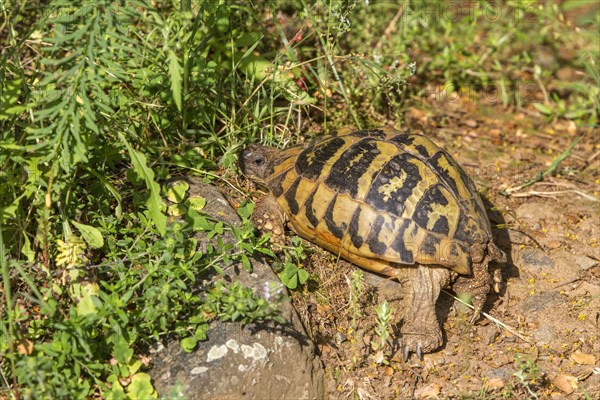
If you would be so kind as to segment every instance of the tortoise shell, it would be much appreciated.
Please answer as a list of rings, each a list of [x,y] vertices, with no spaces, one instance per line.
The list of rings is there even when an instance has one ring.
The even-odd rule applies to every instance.
[[[272,151],[270,168],[261,178],[289,219],[289,227],[299,235],[364,268],[393,277],[398,267],[418,264],[444,266],[462,274],[472,274],[473,245],[487,246],[492,240],[491,229],[482,201],[472,180],[449,154],[423,135],[383,128],[372,130],[346,131],[317,139],[307,145]]]

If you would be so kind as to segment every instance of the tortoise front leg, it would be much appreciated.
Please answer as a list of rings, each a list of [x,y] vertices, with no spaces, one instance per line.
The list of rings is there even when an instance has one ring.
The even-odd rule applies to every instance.
[[[284,226],[286,222],[286,215],[278,204],[273,196],[267,195],[256,202],[254,210],[251,219],[252,222],[262,235],[269,233],[271,233],[270,242],[277,246],[283,246],[286,244],[284,232]]]

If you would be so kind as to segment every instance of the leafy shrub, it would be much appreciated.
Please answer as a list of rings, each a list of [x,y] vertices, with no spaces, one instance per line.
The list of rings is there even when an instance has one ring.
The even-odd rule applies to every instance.
[[[532,7],[533,2],[471,3],[473,13],[457,19],[431,18],[426,0],[402,1],[229,2],[225,1],[171,2],[62,0],[44,1],[9,0],[0,5],[0,266],[2,281],[0,306],[0,397],[17,390],[23,397],[56,398],[109,397],[151,398],[156,395],[146,371],[146,349],[155,341],[173,335],[187,351],[204,339],[211,319],[252,321],[257,318],[277,318],[273,307],[237,283],[198,290],[199,276],[220,271],[220,265],[234,261],[250,269],[249,255],[256,251],[272,255],[262,239],[255,239],[248,218],[252,207],[245,205],[238,210],[245,224],[231,228],[202,214],[202,204],[178,200],[168,206],[162,198],[170,194],[163,182],[183,174],[197,174],[207,181],[223,180],[235,187],[235,155],[242,143],[258,141],[279,146],[302,141],[306,131],[320,131],[351,124],[361,127],[392,119],[401,122],[404,109],[426,94],[430,83],[458,93],[473,88],[484,95],[487,88],[498,88],[504,106],[525,106],[518,85],[527,80],[546,98],[535,98],[538,110],[550,118],[563,117],[595,125],[598,113],[597,34],[597,13],[582,22],[591,29],[566,29],[559,6]],[[297,240],[280,276],[289,288],[301,286],[309,277],[299,265],[303,253]],[[545,62],[539,48],[552,54],[571,47],[573,56],[562,62],[582,73],[583,79],[565,83],[554,79],[562,65]],[[201,253],[193,235],[200,230],[216,241]],[[507,18],[494,21],[486,17],[489,7],[498,7]],[[218,237],[228,230],[237,242],[226,246]],[[386,333],[381,328],[379,350],[383,349]]]

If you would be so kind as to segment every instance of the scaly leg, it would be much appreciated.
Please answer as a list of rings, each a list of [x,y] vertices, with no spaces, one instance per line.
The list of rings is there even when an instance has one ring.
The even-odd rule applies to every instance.
[[[284,232],[284,226],[286,221],[286,217],[283,211],[277,203],[274,197],[270,195],[267,195],[257,201],[252,215],[251,220],[257,229],[263,234],[271,233],[270,242],[277,246],[284,246],[286,243]]]
[[[441,328],[436,313],[436,303],[442,288],[449,284],[451,275],[450,269],[441,267],[419,266],[415,268],[407,268],[402,282],[407,294],[403,304],[408,308],[401,331],[402,337],[401,347],[404,359],[407,360],[411,352],[415,352],[418,358],[422,358],[423,353],[432,351],[441,346],[443,341]]]

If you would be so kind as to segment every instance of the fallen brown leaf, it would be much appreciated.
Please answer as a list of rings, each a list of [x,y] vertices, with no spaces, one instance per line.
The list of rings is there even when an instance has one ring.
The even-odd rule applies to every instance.
[[[331,347],[325,344],[321,345],[320,344],[320,349],[322,354],[326,354],[331,353],[332,349]]]
[[[329,314],[331,311],[331,307],[327,305],[323,304],[317,304],[317,312],[320,314]]]
[[[25,355],[29,355],[32,353],[33,349],[33,342],[30,341],[25,339],[18,342],[17,346],[17,350],[20,354]]]
[[[583,353],[578,350],[576,351],[570,355],[570,358],[574,361],[579,364],[586,365],[594,365],[596,362],[596,358],[594,355],[590,354]]]
[[[577,386],[577,380],[574,376],[563,374],[559,374],[552,382],[556,387],[562,391],[567,394],[571,394]]]
[[[408,113],[408,114],[410,118],[423,122],[425,122],[427,119],[426,113],[421,110],[415,108],[411,108]]]
[[[552,240],[546,244],[546,247],[549,249],[556,249],[560,247],[561,246],[561,242],[557,240]]]
[[[503,379],[499,378],[490,378],[484,385],[486,390],[493,390],[503,388],[506,384]]]
[[[478,122],[476,120],[472,119],[467,119],[464,124],[471,128],[476,128],[478,126]]]
[[[437,398],[437,397],[440,393],[441,387],[438,383],[433,383],[426,386],[421,387],[416,390],[415,389],[414,396],[417,398],[429,399],[430,398]]]

